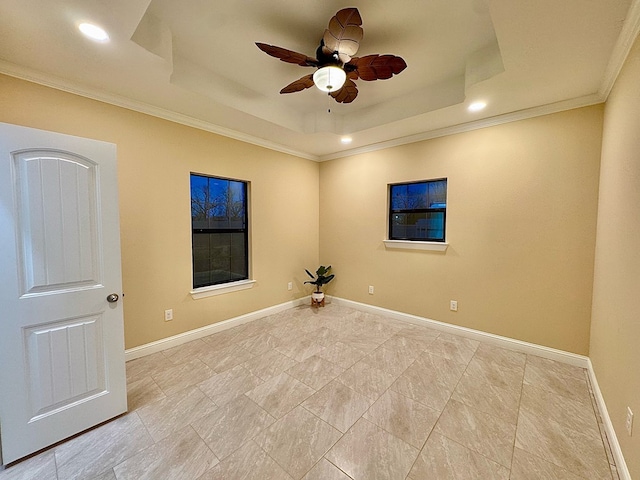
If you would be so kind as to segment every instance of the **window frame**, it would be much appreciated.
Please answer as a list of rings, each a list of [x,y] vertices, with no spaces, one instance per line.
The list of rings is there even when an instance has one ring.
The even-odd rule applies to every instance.
[[[447,242],[447,231],[446,233],[447,219],[448,189],[448,179],[445,177],[439,178],[404,182],[388,183],[387,233],[386,246],[390,248],[398,248],[442,250],[446,250]],[[427,185],[439,182],[445,182],[445,207],[429,207],[398,209],[393,209],[393,199],[392,195],[393,187],[423,184]],[[412,213],[442,213],[443,217],[442,238],[436,238],[403,237],[393,236],[393,214],[410,214]],[[421,244],[427,245],[424,248],[419,245]],[[430,245],[434,245],[434,248],[429,248]],[[438,246],[444,246],[444,248],[438,248]]]
[[[253,287],[255,280],[251,280],[250,229],[250,182],[246,180],[196,172],[190,172],[189,178],[191,229],[191,281],[192,289],[190,293],[194,299],[241,290]],[[229,182],[236,182],[242,184],[242,188],[244,200],[243,205],[243,217],[244,228],[231,227],[225,228],[194,228],[193,201],[193,189],[192,182],[194,176]],[[208,235],[218,233],[226,234],[233,233],[242,233],[244,237],[244,247],[243,255],[245,261],[243,279],[234,279],[203,285],[196,286],[194,236],[200,234]]]

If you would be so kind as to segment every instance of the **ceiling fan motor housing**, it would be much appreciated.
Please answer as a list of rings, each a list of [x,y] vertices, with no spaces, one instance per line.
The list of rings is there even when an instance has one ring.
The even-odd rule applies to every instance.
[[[324,40],[321,40],[320,44],[316,51],[316,60],[317,58],[319,68],[324,66],[333,65],[341,67],[343,66],[343,62],[340,59],[338,50],[327,55],[326,50]]]

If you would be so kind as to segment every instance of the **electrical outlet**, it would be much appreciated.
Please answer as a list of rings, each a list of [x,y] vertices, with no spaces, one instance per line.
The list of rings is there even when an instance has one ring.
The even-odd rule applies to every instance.
[[[450,303],[450,310],[453,311],[457,311],[458,309],[458,302],[455,300],[451,300]]]
[[[165,310],[164,317],[165,321],[169,321],[173,320],[173,310],[171,309]]]
[[[288,282],[288,284],[287,288],[290,292],[291,291],[293,287],[293,283],[292,282]]]
[[[368,288],[368,292],[371,296],[372,295],[374,294],[374,286],[371,286],[371,284]]]
[[[625,427],[627,431],[629,436],[633,435],[632,434],[633,422],[633,417],[634,415],[630,407],[627,407],[627,412],[625,424]]]

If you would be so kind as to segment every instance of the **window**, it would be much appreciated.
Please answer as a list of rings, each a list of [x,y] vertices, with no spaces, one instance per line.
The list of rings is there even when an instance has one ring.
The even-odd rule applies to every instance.
[[[247,182],[195,174],[191,174],[192,247],[193,267],[193,289],[248,279],[248,253]]]
[[[447,191],[447,179],[438,179],[425,181],[390,185],[389,196],[389,240],[399,240],[445,242],[446,203]]]

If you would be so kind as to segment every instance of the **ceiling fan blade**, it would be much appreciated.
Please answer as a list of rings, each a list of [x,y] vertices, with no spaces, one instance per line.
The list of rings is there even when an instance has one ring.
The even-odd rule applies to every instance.
[[[393,55],[384,55],[374,54],[352,59],[348,68],[354,68],[359,78],[366,81],[372,81],[380,79],[387,79],[402,72],[407,66],[406,62],[400,57]]]
[[[306,75],[283,88],[280,92],[282,94],[298,92],[311,87],[314,86],[313,74],[308,74],[310,75]]]
[[[339,103],[350,103],[356,98],[358,94],[358,90],[356,84],[348,77],[346,81],[341,89],[335,92],[331,92],[330,95]]]
[[[328,27],[325,31],[323,38],[324,43],[323,52],[329,56],[337,51],[341,62],[346,63],[350,61],[357,51],[359,47],[359,42],[363,39],[362,19],[357,8],[346,8],[337,12],[335,16],[331,18]]]
[[[307,56],[303,54],[279,47],[258,42],[255,42],[258,48],[269,55],[279,59],[284,62],[296,64],[302,66],[317,66],[318,63],[316,59]]]

